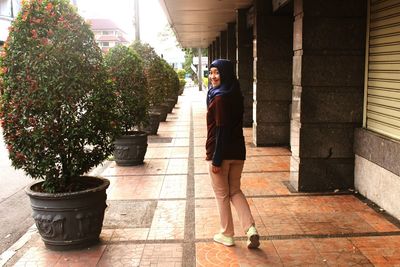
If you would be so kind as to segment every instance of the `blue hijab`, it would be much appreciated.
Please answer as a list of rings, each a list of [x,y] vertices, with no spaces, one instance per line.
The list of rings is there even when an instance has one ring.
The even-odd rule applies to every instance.
[[[207,95],[207,107],[210,103],[214,98],[214,97],[228,94],[239,88],[237,80],[234,73],[234,68],[232,62],[226,59],[215,59],[208,68],[210,69],[213,67],[217,68],[220,75],[221,82],[219,86],[214,88],[210,83],[209,89]]]

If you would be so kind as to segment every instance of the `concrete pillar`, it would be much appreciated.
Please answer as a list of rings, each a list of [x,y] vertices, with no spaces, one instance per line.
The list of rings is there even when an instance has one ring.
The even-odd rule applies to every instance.
[[[353,150],[354,128],[360,127],[362,123],[365,44],[366,1],[360,0],[323,1],[311,0],[294,0],[294,25],[293,90],[291,132],[291,146],[292,150],[290,182],[297,191],[323,191],[353,188],[354,184],[354,154]]]
[[[225,60],[227,57],[227,31],[225,30],[226,31],[221,31],[220,38],[220,58],[224,58]]]
[[[228,23],[227,36],[227,59],[228,59],[236,66],[236,23],[232,22],[234,23]],[[236,68],[235,69],[235,74],[236,72]]]
[[[212,48],[213,54],[212,52],[211,62],[216,59],[216,49],[217,49],[216,45],[216,41],[214,40],[212,43]]]
[[[247,25],[247,9],[238,9],[236,15],[236,47],[237,59],[236,69],[237,77],[239,81],[244,98],[244,114],[243,123],[245,127],[252,127],[253,119],[253,61],[252,50],[253,46],[252,39],[252,28],[249,29]]]
[[[256,146],[279,145],[289,145],[290,141],[290,107],[292,95],[292,71],[293,49],[293,15],[275,15],[272,11],[272,0],[256,0],[254,3],[254,41],[254,77],[253,92],[254,96],[253,109],[253,141]]]
[[[212,53],[213,53],[212,49],[212,45],[211,43],[208,47],[208,61],[207,66],[209,66],[211,64],[212,60]]]
[[[220,42],[220,37],[217,37],[215,42],[216,44],[215,49],[216,47],[215,52],[216,52],[215,55],[215,59],[217,59],[221,58]]]

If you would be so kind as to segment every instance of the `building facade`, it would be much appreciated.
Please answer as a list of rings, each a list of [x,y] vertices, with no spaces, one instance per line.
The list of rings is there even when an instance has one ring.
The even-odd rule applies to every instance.
[[[178,6],[173,0],[159,0],[179,40],[183,47],[208,47],[209,62],[217,58],[228,58],[236,63],[236,71],[245,99],[246,110],[244,119],[246,126],[253,127],[253,143],[257,146],[289,146],[292,153],[289,185],[294,190],[301,192],[318,192],[344,190],[357,191],[380,206],[394,216],[400,218],[400,125],[400,0],[271,0],[203,1],[202,4],[181,0]],[[200,17],[189,10],[202,10]]]
[[[8,29],[10,26],[12,21],[16,16],[18,13],[20,9],[20,1],[16,0],[0,0],[0,45],[2,45],[6,40],[8,36]]]
[[[89,19],[88,22],[90,23],[92,31],[94,32],[95,38],[97,43],[103,52],[107,52],[111,48],[119,44],[126,45],[129,43],[124,36],[125,32],[120,29],[114,22],[108,19]]]

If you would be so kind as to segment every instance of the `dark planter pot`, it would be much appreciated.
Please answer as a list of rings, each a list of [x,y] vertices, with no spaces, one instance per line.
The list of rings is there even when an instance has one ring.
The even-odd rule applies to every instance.
[[[141,129],[150,135],[156,135],[159,127],[161,114],[160,112],[149,112],[149,125]]]
[[[115,147],[114,152],[114,158],[117,165],[122,166],[132,166],[142,164],[147,150],[147,133],[142,131],[133,131],[129,133],[131,134],[121,136],[116,139],[114,143]]]
[[[25,190],[30,199],[31,204],[33,211],[33,216],[37,228],[47,248],[54,250],[67,250],[83,248],[94,244],[98,242],[102,227],[107,198],[106,191],[110,183],[108,180],[96,177],[82,176],[80,178],[90,185],[90,189],[82,191],[67,193],[59,193],[53,194],[34,191],[34,189],[43,182],[36,183],[26,187]]]
[[[180,86],[178,93],[180,95],[182,95],[184,91],[184,86]]]
[[[176,103],[175,99],[169,98],[167,99],[165,100],[167,101],[165,101],[168,106],[168,113],[171,113]]]
[[[155,106],[151,108],[151,111],[154,112],[159,112],[160,114],[160,121],[162,122],[166,121],[166,120],[168,113],[168,105],[166,104],[162,104]]]

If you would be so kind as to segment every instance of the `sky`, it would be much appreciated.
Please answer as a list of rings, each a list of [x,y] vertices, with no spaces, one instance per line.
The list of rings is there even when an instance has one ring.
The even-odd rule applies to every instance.
[[[134,0],[75,0],[78,6],[79,13],[86,18],[107,18],[112,20],[126,32],[129,41],[134,40],[134,28],[133,24],[134,4]],[[168,23],[167,19],[159,3],[159,0],[139,0],[140,32],[140,37],[142,41],[148,43],[153,47],[154,47],[158,54],[163,54],[168,62],[168,57],[183,57],[183,53],[179,49],[175,49],[166,47],[172,45],[160,44],[158,34],[163,31]]]

